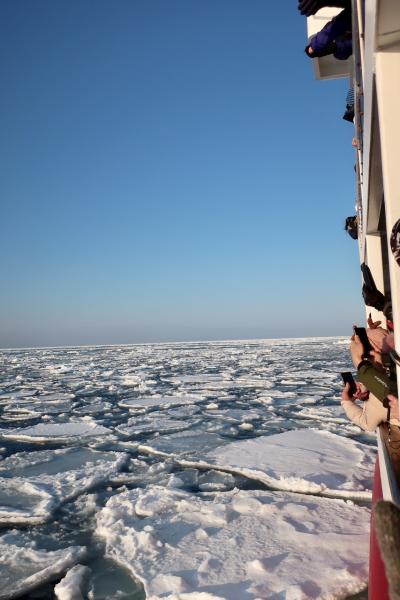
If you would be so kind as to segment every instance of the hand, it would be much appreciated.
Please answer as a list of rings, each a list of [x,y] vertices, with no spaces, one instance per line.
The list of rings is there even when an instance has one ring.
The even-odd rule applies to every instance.
[[[354,399],[353,396],[349,393],[350,387],[349,383],[346,383],[342,391],[341,397],[343,401],[353,401],[354,403]]]
[[[356,382],[356,387],[357,389],[353,396],[355,399],[359,400],[364,401],[368,400],[369,396],[369,392],[365,385],[360,382]]]
[[[363,359],[363,355],[365,354],[364,347],[359,337],[355,333],[351,338],[350,351],[351,357],[355,368],[357,369],[359,364]],[[375,362],[379,365],[382,364],[380,352],[373,350],[369,352],[368,358],[371,362]]]
[[[370,312],[368,318],[367,322],[368,326],[370,329],[374,329],[380,326],[382,322],[383,321],[375,321],[375,323],[372,319],[372,316]]]
[[[363,360],[364,348],[361,342],[359,337],[355,334],[351,337],[350,352],[353,364],[356,369],[361,361]]]
[[[356,391],[352,396],[349,391],[350,387],[349,383],[346,383],[342,391],[342,400],[346,401],[350,401],[354,402],[356,400],[360,400],[364,401],[368,399],[369,395],[369,392],[362,383],[356,382]]]

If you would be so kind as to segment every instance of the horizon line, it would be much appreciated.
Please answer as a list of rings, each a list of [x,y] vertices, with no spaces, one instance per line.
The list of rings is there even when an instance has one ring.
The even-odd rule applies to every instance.
[[[85,344],[63,345],[37,346],[2,347],[0,347],[0,352],[5,351],[58,349],[77,348],[94,348],[98,347],[102,348],[115,347],[144,346],[149,345],[193,344],[200,343],[215,343],[265,341],[288,340],[311,339],[343,338],[347,335],[333,335],[329,336],[302,336],[284,337],[262,338],[232,338],[217,340],[209,340],[173,341],[136,342],[122,343],[98,344]]]

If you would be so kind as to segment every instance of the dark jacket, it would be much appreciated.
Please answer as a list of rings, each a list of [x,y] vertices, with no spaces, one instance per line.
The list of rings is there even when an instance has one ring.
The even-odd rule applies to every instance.
[[[308,55],[307,48],[312,47],[313,53],[310,58],[324,56],[332,53],[338,60],[346,60],[352,53],[352,44],[351,33],[352,29],[351,10],[346,8],[324,26],[322,30],[312,37],[306,49]]]

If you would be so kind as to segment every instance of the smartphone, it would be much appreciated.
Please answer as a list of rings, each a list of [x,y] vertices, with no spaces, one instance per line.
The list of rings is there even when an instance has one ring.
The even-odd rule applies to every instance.
[[[355,381],[351,373],[352,372],[342,372],[341,374],[344,384],[349,383],[350,388],[349,389],[349,393],[352,397],[356,391],[357,390]]]
[[[363,327],[354,327],[354,332],[359,338],[362,344],[364,349],[363,358],[368,358],[373,348],[369,341],[366,331],[367,330]]]

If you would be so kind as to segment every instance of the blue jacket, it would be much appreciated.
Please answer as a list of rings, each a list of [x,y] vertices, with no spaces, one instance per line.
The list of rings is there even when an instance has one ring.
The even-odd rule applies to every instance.
[[[332,53],[338,60],[346,60],[352,53],[352,44],[351,33],[352,29],[351,10],[346,8],[324,26],[321,31],[311,38],[309,45],[313,49],[313,54],[309,55],[311,58],[324,56]]]

